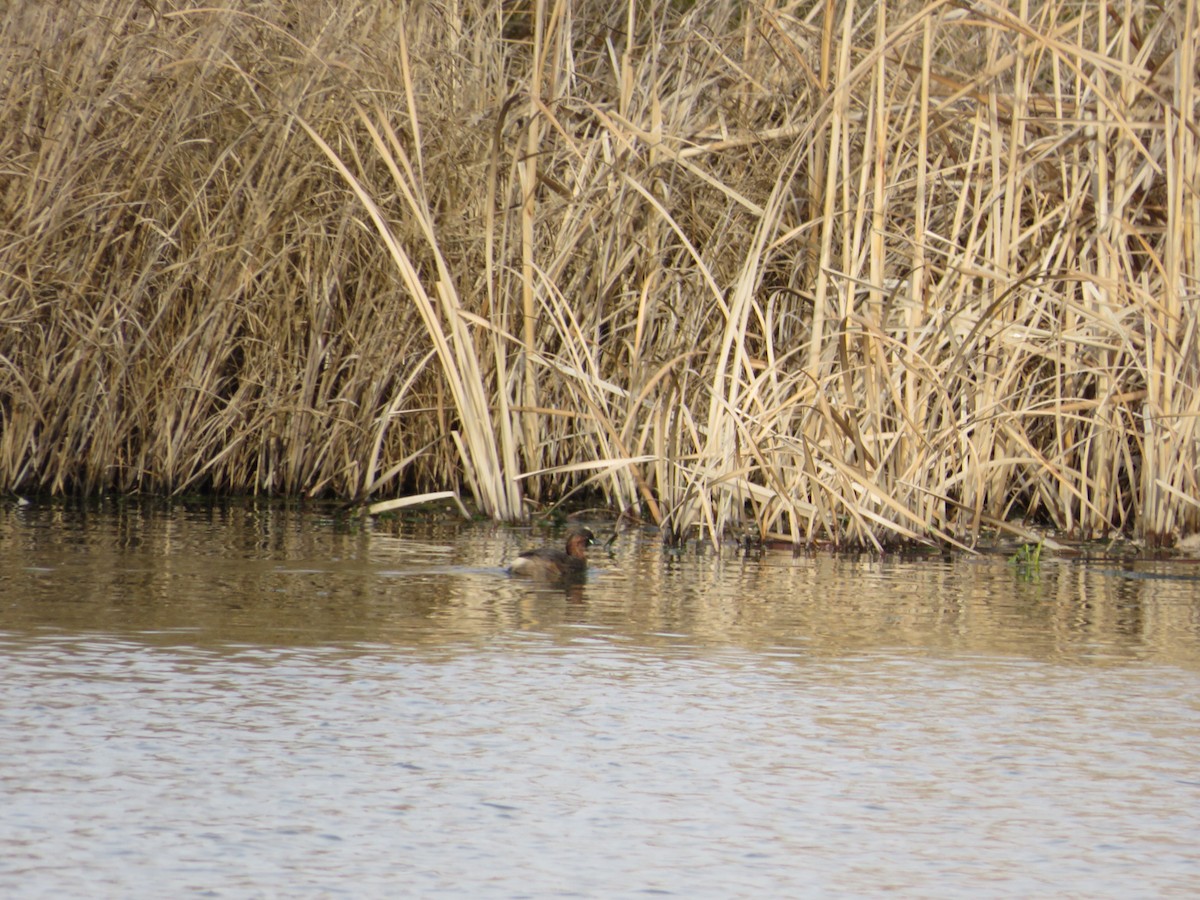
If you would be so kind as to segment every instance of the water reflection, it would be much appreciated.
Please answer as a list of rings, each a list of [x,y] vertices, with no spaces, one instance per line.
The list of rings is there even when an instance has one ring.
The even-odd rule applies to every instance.
[[[10,507],[0,512],[0,588],[9,599],[0,626],[14,628],[189,634],[199,643],[230,641],[281,645],[374,642],[401,645],[479,644],[514,630],[588,626],[654,645],[682,641],[697,646],[728,644],[757,651],[833,656],[871,648],[916,648],[924,652],[1014,655],[1035,659],[1113,660],[1152,659],[1193,668],[1200,664],[1197,568],[1179,564],[1087,565],[1049,559],[1030,577],[1000,558],[907,559],[768,553],[761,560],[699,552],[666,554],[655,537],[635,531],[622,534],[611,557],[600,556],[586,585],[542,586],[504,576],[503,565],[534,539],[530,534],[494,526],[375,526],[268,505],[161,509],[149,504],[107,511]]]
[[[640,533],[625,534],[584,585],[546,587],[504,577],[503,564],[535,538],[503,527],[358,527],[337,517],[270,507],[145,508],[104,511],[15,507],[0,511],[0,712],[0,892],[9,895],[349,894],[515,896],[671,893],[691,897],[881,893],[1123,896],[1190,892],[1200,877],[1193,837],[1200,825],[1200,682],[1197,595],[1185,565],[1091,566],[1049,561],[1031,578],[996,560],[676,555]]]

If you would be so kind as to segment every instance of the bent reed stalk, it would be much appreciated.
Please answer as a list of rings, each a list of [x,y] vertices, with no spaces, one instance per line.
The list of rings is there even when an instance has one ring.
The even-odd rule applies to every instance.
[[[751,530],[795,542],[880,547],[908,540],[973,545],[983,529],[1032,520],[1080,537],[1129,530],[1156,544],[1198,530],[1200,177],[1197,84],[1198,0],[1165,6],[1134,0],[1106,6],[1051,0],[810,4],[575,2],[392,4],[279,0],[206,4],[91,1],[8,5],[1,14],[0,179],[0,481],[8,490],[265,492],[366,498],[466,488],[486,515],[511,519],[581,489],[651,517],[673,538]]]

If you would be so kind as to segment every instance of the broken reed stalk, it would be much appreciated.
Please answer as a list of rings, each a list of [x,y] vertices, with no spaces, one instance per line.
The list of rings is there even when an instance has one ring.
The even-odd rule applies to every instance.
[[[203,10],[92,1],[9,6],[0,16],[0,157],[9,160],[0,198],[8,225],[0,251],[0,477],[10,490],[258,491],[382,496],[466,487],[489,516],[523,517],[529,506],[585,487],[645,512],[676,538],[750,528],[786,539],[879,547],[905,539],[971,543],[996,522],[1019,517],[1083,535],[1125,528],[1157,542],[1200,529],[1197,453],[1200,382],[1195,314],[1200,246],[1197,135],[1197,0],[1166,7],[1128,0],[1118,16],[1105,7],[1029,2],[818,4],[809,12],[734,3],[462,3],[443,8],[289,1]]]

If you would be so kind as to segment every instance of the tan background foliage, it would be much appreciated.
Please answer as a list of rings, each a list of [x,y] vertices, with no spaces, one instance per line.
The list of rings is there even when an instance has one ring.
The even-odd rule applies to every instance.
[[[985,524],[1025,515],[1083,535],[1129,528],[1157,541],[1198,529],[1196,267],[1200,256],[1200,165],[1197,161],[1197,3],[1011,3],[517,3],[243,2],[207,5],[89,1],[5,5],[0,17],[0,483],[15,491],[265,491],[355,497],[462,487],[490,516],[514,517],[580,486],[641,510],[676,534],[748,526],[796,539],[870,544],[915,537],[970,541]]]

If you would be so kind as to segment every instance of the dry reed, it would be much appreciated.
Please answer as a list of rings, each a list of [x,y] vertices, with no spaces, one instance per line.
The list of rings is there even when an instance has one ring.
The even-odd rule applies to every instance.
[[[7,5],[0,17],[0,204],[0,483],[12,491],[273,491],[361,498],[465,487],[485,514],[507,519],[582,488],[646,513],[674,537],[749,528],[795,541],[881,546],[908,539],[973,544],[984,529],[1029,519],[1081,536],[1126,530],[1157,544],[1200,529],[1197,312],[1200,220],[1198,2],[1065,2],[696,3],[539,0],[515,3],[223,2],[204,6],[88,1]]]

